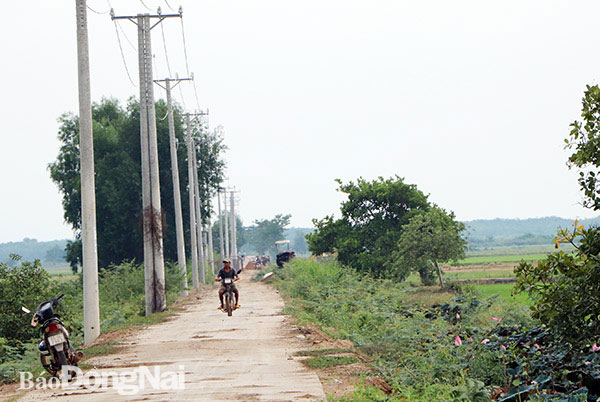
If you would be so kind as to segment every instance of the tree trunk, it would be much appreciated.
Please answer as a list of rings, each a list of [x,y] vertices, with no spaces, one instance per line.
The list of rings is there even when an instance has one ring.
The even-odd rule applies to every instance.
[[[445,288],[444,287],[444,283],[443,281],[441,269],[438,264],[436,260],[434,260],[434,264],[437,270],[438,275],[441,289]]]

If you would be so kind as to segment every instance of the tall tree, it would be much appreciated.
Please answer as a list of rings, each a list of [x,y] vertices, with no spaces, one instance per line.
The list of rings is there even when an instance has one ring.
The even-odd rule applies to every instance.
[[[404,225],[398,244],[398,248],[393,255],[394,260],[393,265],[397,272],[402,272],[405,277],[412,270],[419,272],[422,282],[428,285],[433,275],[431,266],[435,267],[441,288],[444,288],[444,283],[439,262],[454,261],[464,258],[467,242],[464,237],[465,225],[461,222],[456,221],[453,212],[448,213],[439,207],[435,206],[427,211],[412,217],[408,224]]]
[[[262,255],[275,251],[275,242],[283,239],[283,236],[285,228],[290,222],[291,215],[278,214],[272,219],[255,220],[254,222],[255,226],[248,228],[250,240],[250,243],[258,253]]]
[[[363,272],[368,272],[376,276],[393,277],[397,275],[391,270],[392,254],[396,248],[403,227],[413,216],[429,209],[428,197],[413,185],[404,183],[403,179],[397,176],[389,179],[379,178],[370,182],[360,178],[355,182],[344,184],[338,179],[339,190],[349,198],[341,204],[341,218],[336,220],[330,215],[320,220],[313,220],[316,230],[307,236],[309,250],[314,254],[337,253],[339,261]]]
[[[133,99],[129,100],[126,108],[122,108],[116,100],[104,99],[98,104],[94,104],[92,109],[94,129],[94,139],[96,174],[96,185],[99,267],[105,267],[129,259],[143,260],[141,221],[141,164],[139,126],[139,103]],[[79,151],[78,125],[76,116],[65,114],[60,118],[59,139],[62,144],[56,161],[49,165],[50,174],[63,196],[64,219],[76,232],[80,230],[81,215],[80,206]],[[173,261],[177,259],[175,224],[170,167],[168,121],[158,118],[157,128],[162,207],[164,226],[164,250],[165,258]],[[222,153],[225,147],[220,136],[200,136],[197,152],[215,152],[212,156],[198,155],[198,159],[213,158],[214,163],[201,165],[199,173],[210,183],[219,182],[223,177]],[[182,199],[187,199],[187,171],[186,166],[187,156],[184,146],[179,146],[178,151]],[[175,133],[179,144],[185,144],[183,126],[179,111],[176,107],[175,122]],[[67,250],[67,259],[71,262],[77,262],[80,248],[74,243]],[[168,107],[162,100],[156,103],[157,116],[164,116]],[[189,209],[184,201],[183,215],[185,220],[189,219]]]
[[[222,136],[222,129],[219,125],[212,131],[206,128],[198,126],[192,131],[199,140],[197,144],[198,178],[202,203],[201,208],[203,219],[203,223],[208,223],[208,219],[214,215],[212,200],[216,194],[216,189],[220,187],[224,179],[222,174],[214,174],[214,172],[223,172],[225,167],[225,163],[221,156],[221,152],[225,149]]]

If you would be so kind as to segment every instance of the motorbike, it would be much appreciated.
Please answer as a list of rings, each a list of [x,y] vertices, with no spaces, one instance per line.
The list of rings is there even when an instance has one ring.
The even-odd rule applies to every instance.
[[[227,316],[232,316],[232,313],[235,308],[233,285],[234,280],[231,278],[223,278],[223,283],[225,287],[224,298],[224,311],[229,315]]]
[[[54,312],[59,302],[64,296],[64,294],[55,298],[45,301],[38,306],[31,321],[31,326],[35,327],[39,325],[42,333],[42,340],[39,345],[40,357],[41,363],[44,369],[54,377],[58,377],[62,372],[64,365],[76,366],[84,354],[80,351],[76,351],[70,342],[68,332],[61,321],[59,315]],[[71,378],[76,374],[72,369],[67,375]],[[22,311],[29,314],[32,312],[22,306]]]

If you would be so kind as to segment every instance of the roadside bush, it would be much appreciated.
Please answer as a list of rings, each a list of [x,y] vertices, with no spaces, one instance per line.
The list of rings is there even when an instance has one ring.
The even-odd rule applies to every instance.
[[[23,262],[12,268],[0,262],[0,307],[0,323],[0,338],[4,338],[9,342],[16,340],[25,341],[37,336],[37,330],[28,325],[31,318],[21,311],[22,305],[32,310],[41,302],[52,297],[55,286],[48,273],[42,268],[39,259],[32,262]],[[20,259],[15,256],[16,261]]]
[[[561,231],[555,240],[557,248],[561,242],[570,242],[576,249],[575,253],[565,253],[561,251],[551,254],[544,260],[538,261],[537,265],[523,262],[514,270],[517,278],[516,291],[527,291],[535,301],[531,308],[534,316],[568,341],[577,343],[597,338],[600,331],[600,228],[585,229],[576,222],[572,232]]]
[[[321,262],[297,259],[278,271],[273,283],[289,298],[286,308],[301,320],[315,323],[332,336],[351,340],[360,353],[372,360],[371,367],[393,387],[393,395],[380,399],[381,394],[368,388],[358,392],[353,400],[424,401],[487,401],[494,388],[506,384],[502,363],[502,353],[499,346],[495,349],[485,347],[481,342],[496,325],[491,316],[501,316],[513,309],[513,319],[518,321],[521,313],[521,324],[530,324],[527,311],[493,298],[480,300],[472,295],[463,295],[445,303],[429,306],[414,302],[414,293],[428,291],[389,280],[377,280],[345,267],[334,261]],[[452,294],[444,293],[447,300],[452,298]]]

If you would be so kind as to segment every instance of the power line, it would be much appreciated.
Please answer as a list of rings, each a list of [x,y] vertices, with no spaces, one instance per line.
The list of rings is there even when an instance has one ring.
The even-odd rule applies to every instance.
[[[169,72],[169,77],[172,78],[172,75],[169,61],[167,47],[165,37],[163,24],[160,24],[163,42],[164,49],[168,72]]]
[[[115,26],[115,30],[120,50],[120,52],[125,69],[130,82],[134,87],[137,87],[133,80],[132,80],[124,55],[120,38],[119,32],[118,30],[116,21],[113,20]]]
[[[170,5],[167,0],[164,0],[169,9],[172,9],[170,10],[175,11],[175,9],[173,9]]]
[[[183,42],[186,71],[189,77],[191,75],[189,70],[189,66],[187,52],[187,48],[185,36],[185,30],[183,20],[183,18],[180,18],[181,24],[181,29]],[[194,93],[197,106],[197,109],[200,110],[199,98],[198,98],[196,82],[193,80]]]
[[[123,35],[133,50],[137,53],[137,49],[135,45],[133,43],[128,37],[126,33],[120,23],[116,20],[114,20]]]
[[[97,14],[101,14],[100,15],[104,14],[108,14],[110,11],[110,9],[104,12],[100,12],[95,10],[88,5],[86,3],[86,7],[91,11]]]
[[[197,92],[197,89],[195,80],[194,79],[193,84],[194,91],[197,107],[199,111],[200,109],[199,100]]]
[[[168,110],[167,111],[163,117],[159,119],[161,120],[159,121],[164,121],[168,116],[169,113]]]
[[[158,71],[158,69],[156,63],[156,59],[155,54],[152,54],[152,60],[154,71],[154,75],[159,76],[161,76]]]
[[[152,9],[147,6],[144,2],[145,1],[141,0],[140,1],[142,4],[147,10],[152,11]]]
[[[178,86],[181,98],[182,103],[185,111],[186,109],[187,111],[187,107],[185,103],[185,100],[181,86]]]
[[[187,49],[186,45],[185,32],[184,27],[183,18],[180,18],[181,24],[181,29],[183,41],[184,52],[186,69],[187,75],[190,76],[189,64],[188,63]]]

